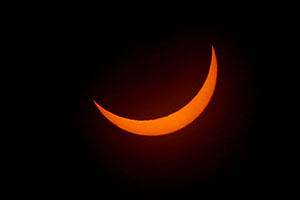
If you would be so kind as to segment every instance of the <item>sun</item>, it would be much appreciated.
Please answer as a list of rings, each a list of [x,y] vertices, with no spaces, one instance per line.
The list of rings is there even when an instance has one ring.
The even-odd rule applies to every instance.
[[[135,120],[122,117],[115,114],[105,109],[101,106],[94,100],[95,104],[101,113],[112,123],[118,127],[128,132],[140,135],[149,136],[156,136],[168,134],[172,133],[181,129],[185,127],[194,121],[204,110],[210,101],[214,92],[216,84],[217,78],[217,61],[214,48],[212,45],[212,54],[210,67],[209,72],[205,81],[202,87],[192,100],[187,103],[187,104],[177,111],[169,115],[160,118],[149,120]]]

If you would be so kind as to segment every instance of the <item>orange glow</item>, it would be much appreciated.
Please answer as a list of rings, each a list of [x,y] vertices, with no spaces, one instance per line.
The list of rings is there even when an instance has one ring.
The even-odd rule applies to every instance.
[[[210,67],[208,75],[205,81],[203,86],[193,99],[183,107],[177,111],[167,116],[151,120],[134,120],[122,117],[119,116],[108,111],[102,107],[94,101],[95,104],[101,113],[111,122],[120,128],[131,133],[148,136],[157,136],[172,133],[181,129],[185,127],[191,123],[201,114],[208,104],[214,92],[215,87],[217,78],[217,62],[214,48],[212,45],[212,54]]]

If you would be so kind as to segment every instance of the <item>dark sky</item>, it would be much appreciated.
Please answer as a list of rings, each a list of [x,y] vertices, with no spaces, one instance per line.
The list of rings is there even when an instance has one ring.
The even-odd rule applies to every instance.
[[[42,163],[39,181],[45,184],[46,191],[80,194],[137,196],[143,198],[153,196],[193,196],[200,197],[204,195],[256,195],[269,193],[276,184],[274,161],[273,140],[265,122],[268,86],[271,80],[265,76],[270,69],[270,63],[267,58],[273,57],[276,50],[265,51],[269,48],[282,45],[272,43],[278,35],[269,34],[278,28],[274,20],[267,17],[260,19],[250,16],[244,18],[232,17],[206,20],[199,16],[175,15],[153,16],[117,14],[116,15],[95,14],[86,18],[67,16],[54,22],[51,18],[41,22],[40,48],[47,49],[41,62],[40,79],[48,83],[42,90],[47,91],[46,99],[51,103],[48,116],[53,122],[41,128],[41,133],[47,137],[39,142],[43,150],[38,157]],[[170,135],[155,137],[147,137],[134,135],[119,129],[105,119],[94,106],[93,99],[106,108],[122,116],[137,119],[151,119],[172,113],[187,103],[202,86],[209,68],[212,44],[215,48],[218,62],[218,77],[216,89],[211,101],[200,117],[187,127]]]

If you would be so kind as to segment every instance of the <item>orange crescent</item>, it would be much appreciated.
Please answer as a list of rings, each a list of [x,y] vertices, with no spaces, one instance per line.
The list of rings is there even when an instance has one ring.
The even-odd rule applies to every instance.
[[[181,129],[185,127],[191,123],[201,114],[208,104],[214,92],[217,78],[217,62],[214,48],[212,45],[212,54],[210,67],[208,75],[202,87],[193,99],[180,109],[173,113],[163,117],[155,119],[149,120],[135,120],[121,117],[107,110],[102,107],[94,100],[95,104],[101,113],[112,123],[118,127],[128,132],[140,135],[149,136],[157,136],[172,133]]]

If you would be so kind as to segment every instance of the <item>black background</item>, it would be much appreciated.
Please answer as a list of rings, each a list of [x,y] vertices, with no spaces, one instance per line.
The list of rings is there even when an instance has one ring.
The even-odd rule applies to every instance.
[[[244,196],[264,194],[268,195],[276,188],[281,177],[276,173],[279,165],[274,143],[275,133],[269,131],[266,124],[270,78],[269,69],[281,63],[273,60],[277,53],[276,49],[283,45],[277,40],[281,32],[272,32],[279,29],[278,20],[267,14],[226,17],[222,14],[216,15],[215,18],[184,14],[180,15],[130,13],[108,13],[100,12],[82,16],[66,15],[57,19],[51,17],[41,20],[35,34],[38,41],[37,48],[40,56],[37,82],[47,83],[37,88],[43,100],[38,107],[47,107],[47,113],[38,127],[41,136],[34,138],[38,145],[35,170],[37,175],[38,188],[46,194],[55,194],[64,193],[69,195],[92,194],[100,197],[121,195],[125,197],[134,196],[141,198],[166,196],[199,197],[206,195],[231,195]],[[215,48],[218,62],[218,77],[216,89],[211,101],[200,117],[187,127],[170,135],[155,137],[147,137],[134,135],[119,129],[107,121],[96,108],[92,101],[94,99],[102,106],[121,116],[137,119],[151,119],[172,113],[187,103],[196,93],[203,84],[209,68],[212,44]]]

